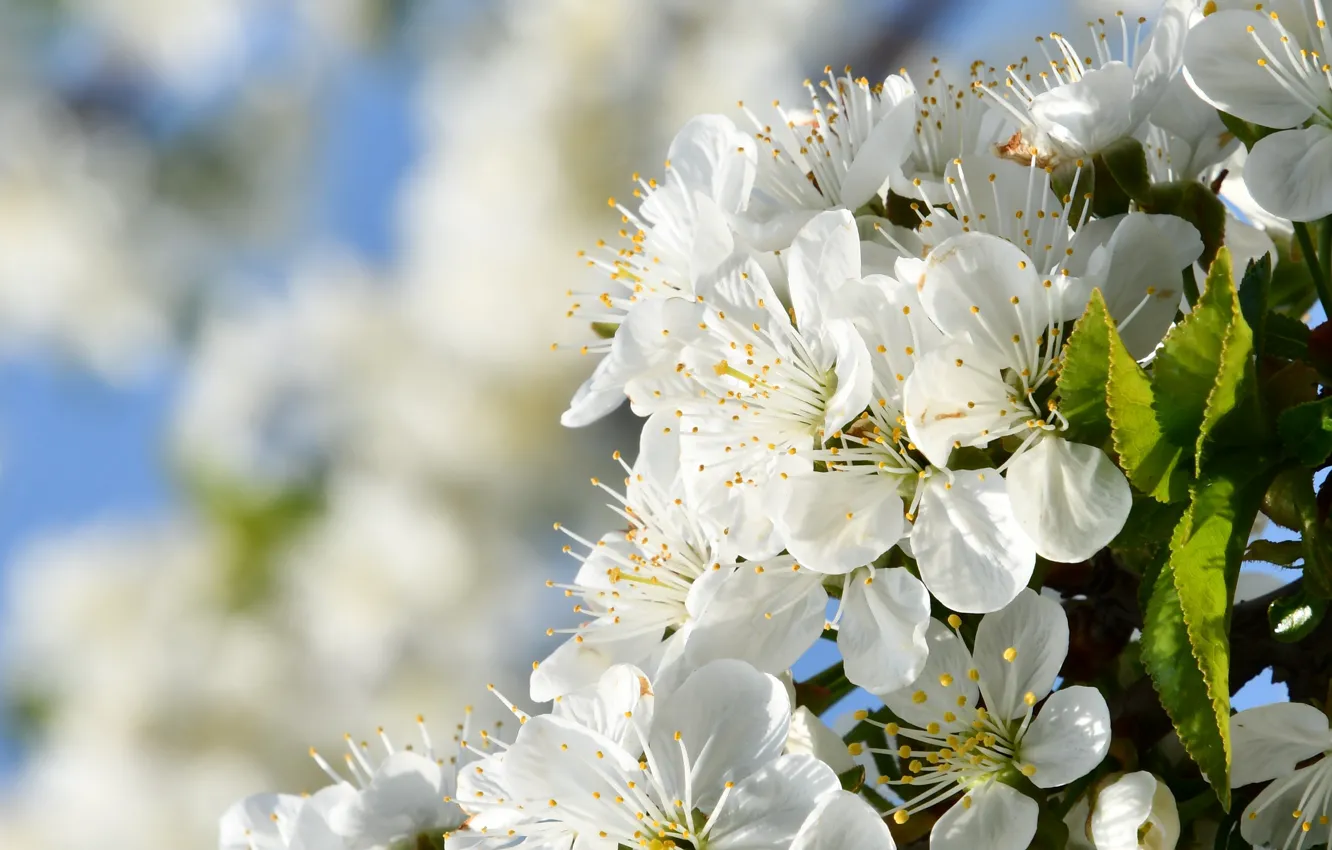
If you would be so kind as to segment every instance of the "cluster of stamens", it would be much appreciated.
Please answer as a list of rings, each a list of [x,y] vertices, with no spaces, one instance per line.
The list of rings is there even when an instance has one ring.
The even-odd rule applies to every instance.
[[[898,722],[881,722],[870,718],[866,710],[856,712],[856,719],[883,729],[886,735],[900,743],[894,748],[878,748],[859,742],[848,745],[850,754],[870,753],[893,756],[901,766],[900,777],[879,776],[878,786],[909,787],[916,793],[891,810],[895,823],[904,824],[910,816],[961,794],[963,807],[971,806],[971,791],[998,778],[1011,769],[1029,778],[1036,773],[1036,766],[1021,761],[1020,744],[1030,725],[1037,698],[1031,691],[1024,696],[1025,713],[1020,719],[1004,720],[982,706],[973,706],[969,695],[959,691],[940,711],[937,719],[920,728]],[[958,681],[952,673],[940,673],[938,683],[942,689],[951,689]],[[923,688],[912,693],[912,703],[923,706],[933,698]],[[961,641],[959,616],[951,614],[947,621]],[[1017,659],[1017,649],[1009,646],[1003,653],[1004,661],[1011,664]],[[964,674],[969,681],[980,683],[979,669],[970,666]]]

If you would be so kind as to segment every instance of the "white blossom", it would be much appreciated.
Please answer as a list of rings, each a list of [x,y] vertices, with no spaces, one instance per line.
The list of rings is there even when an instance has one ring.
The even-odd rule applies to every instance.
[[[608,671],[584,710],[532,717],[522,726],[512,746],[481,774],[468,774],[461,787],[462,799],[492,798],[471,823],[500,846],[520,836],[528,841],[577,842],[582,846],[640,845],[654,839],[684,841],[719,849],[789,845],[819,803],[839,790],[837,778],[825,763],[810,755],[782,755],[790,727],[790,705],[781,682],[738,661],[726,660],[706,664],[670,693],[655,696],[649,683],[635,670],[617,667]]]
[[[1320,0],[1300,0],[1259,10],[1246,4],[1239,8],[1224,8],[1214,11],[1189,32],[1184,55],[1185,74],[1197,94],[1214,107],[1246,121],[1281,130],[1258,140],[1252,147],[1246,167],[1246,183],[1256,202],[1270,214],[1297,221],[1310,221],[1332,213],[1332,82],[1324,58],[1332,54],[1332,35],[1328,32]]]
[[[1147,18],[1138,18],[1131,35],[1130,24],[1121,12],[1110,25],[1102,19],[1089,23],[1094,53],[1081,55],[1072,41],[1058,33],[1050,33],[1049,40],[1036,38],[1041,55],[1032,65],[1025,61],[1005,67],[1004,93],[996,93],[997,82],[976,84],[993,96],[991,103],[1012,115],[1023,129],[1009,144],[1015,154],[1037,157],[1043,164],[1097,154],[1118,141],[1134,137],[1180,67],[1189,20],[1196,6],[1191,0],[1165,0],[1146,42],[1141,41]]]
[[[895,809],[894,820],[904,824],[911,815],[948,800],[958,798],[931,829],[931,846],[939,850],[959,850],[980,846],[1010,850],[1026,848],[1036,832],[1037,802],[1001,780],[1019,773],[1041,789],[1063,787],[1093,769],[1109,751],[1110,711],[1096,688],[1070,685],[1050,693],[1068,648],[1068,623],[1060,605],[1025,589],[1006,608],[983,617],[977,629],[974,650],[969,651],[957,630],[961,619],[930,624],[930,656],[920,677],[904,690],[883,696],[886,706],[902,721],[880,725],[901,744],[893,751],[907,766],[902,780],[880,780],[910,786],[920,793]],[[853,752],[878,750],[853,744]]]
[[[1069,846],[1075,850],[1173,850],[1182,834],[1176,801],[1167,784],[1147,770],[1132,773],[1111,775],[1098,782],[1090,792],[1076,803],[1064,820],[1070,831]]]
[[[613,249],[601,241],[586,262],[609,276],[606,290],[578,294],[568,315],[615,326],[614,336],[604,343],[588,346],[586,350],[607,352],[591,377],[580,387],[561,421],[567,426],[586,425],[617,408],[627,392],[639,413],[654,410],[661,385],[672,383],[675,356],[692,331],[697,312],[692,300],[699,281],[729,256],[735,244],[726,218],[745,209],[755,177],[754,143],[723,116],[701,116],[689,121],[672,142],[662,183],[635,175],[634,197],[643,198],[637,212],[609,199],[630,229],[620,230],[627,246]]]
[[[1232,757],[1231,762],[1231,786],[1235,787],[1271,781],[1245,809],[1240,819],[1240,831],[1245,840],[1258,847],[1298,847],[1332,842],[1332,757],[1332,736],[1326,714],[1311,706],[1297,703],[1277,703],[1240,711],[1231,718]]]
[[[1042,278],[1024,253],[1007,241],[983,233],[963,233],[936,247],[929,256],[919,286],[924,309],[951,340],[948,345],[926,356],[906,383],[905,400],[906,425],[915,445],[936,465],[946,467],[951,450],[964,446],[983,447],[1005,436],[1019,436],[1023,441],[1006,463],[1006,487],[1015,518],[1040,555],[1056,561],[1078,561],[1089,557],[1115,537],[1126,519],[1132,496],[1125,476],[1099,448],[1065,441],[1057,433],[1066,425],[1053,401],[1040,404],[1037,394],[1054,382],[1063,352],[1057,339],[1062,322],[1072,316],[1051,278]]]
[[[853,79],[848,66],[845,76],[837,77],[829,65],[819,85],[804,81],[812,102],[808,111],[787,110],[774,100],[777,123],[764,122],[746,108],[759,146],[758,169],[750,207],[736,224],[748,241],[761,250],[780,250],[790,245],[798,231],[822,210],[842,209],[854,212],[876,197],[881,197],[892,174],[901,168],[913,151],[912,129],[916,110],[916,92],[905,78],[893,74],[874,86],[864,77]]]
[[[574,611],[588,619],[569,631],[573,634],[532,672],[532,699],[543,701],[590,686],[611,664],[632,663],[654,672],[680,662],[692,668],[711,658],[744,658],[765,671],[778,672],[793,664],[822,632],[827,597],[817,576],[799,568],[790,557],[764,563],[739,565],[721,552],[722,531],[687,498],[680,470],[680,439],[672,417],[657,415],[647,421],[642,434],[638,459],[628,467],[624,496],[601,485],[619,504],[612,506],[628,524],[628,531],[609,533],[595,543],[565,531],[586,549],[573,584],[560,587],[579,600]]]
[[[836,296],[847,280],[859,278],[859,238],[853,218],[846,210],[820,214],[803,227],[789,251],[785,252],[792,307],[789,314],[757,261],[742,255],[726,262],[698,293],[703,307],[702,333],[685,348],[680,367],[701,389],[679,401],[682,475],[695,509],[719,518],[727,530],[728,549],[742,556],[760,560],[785,548],[779,532],[762,506],[770,485],[783,471],[804,469],[807,464],[797,453],[817,448],[868,405],[872,375],[869,354],[852,321],[841,314]]]

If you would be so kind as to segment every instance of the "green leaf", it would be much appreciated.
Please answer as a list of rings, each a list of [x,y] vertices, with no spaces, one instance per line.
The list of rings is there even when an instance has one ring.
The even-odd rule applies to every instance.
[[[1304,546],[1301,540],[1290,540],[1274,541],[1261,539],[1250,542],[1244,557],[1245,562],[1260,562],[1282,567],[1294,567],[1304,556]]]
[[[1275,131],[1265,127],[1247,122],[1231,114],[1218,110],[1218,114],[1220,119],[1229,132],[1241,141],[1247,149],[1259,140]]]
[[[1274,600],[1269,607],[1268,616],[1273,635],[1278,641],[1289,643],[1298,642],[1313,632],[1321,622],[1329,601],[1309,595],[1302,587],[1298,592]]]
[[[857,766],[837,776],[843,790],[853,793],[858,792],[864,784],[866,775],[866,771],[864,765],[857,765]]]
[[[1318,298],[1312,275],[1303,258],[1302,250],[1297,241],[1291,236],[1269,233],[1277,249],[1277,259],[1273,269],[1268,308],[1273,312],[1285,315],[1298,321]]]
[[[1229,623],[1233,593],[1249,532],[1262,496],[1277,471],[1273,457],[1233,455],[1217,461],[1192,489],[1189,508],[1172,535],[1169,558],[1153,589],[1143,629],[1143,661],[1186,749],[1202,770],[1224,807],[1229,808]],[[1183,664],[1180,660],[1191,656],[1195,664]]]
[[[1268,312],[1264,322],[1267,354],[1294,360],[1305,359],[1309,354],[1310,327],[1297,319],[1277,312]]]
[[[1332,554],[1329,550],[1329,541],[1319,517],[1319,511],[1313,487],[1313,478],[1308,470],[1295,468],[1284,471],[1279,479],[1287,484],[1298,518],[1303,548],[1305,588],[1316,597],[1332,598]]]
[[[1192,440],[1183,445],[1171,441],[1163,434],[1154,411],[1154,390],[1146,375],[1125,348],[1117,332],[1111,327],[1109,335],[1109,374],[1107,404],[1114,446],[1129,480],[1140,490],[1163,502],[1181,501],[1186,498],[1190,470],[1184,445],[1192,445]]]
[[[1135,496],[1125,526],[1116,537],[1112,545],[1118,548],[1143,547],[1157,545],[1167,540],[1186,509],[1186,503],[1178,502],[1171,504],[1164,504],[1152,498]]]
[[[1084,179],[1090,178],[1089,184],[1092,188],[1091,204],[1093,213],[1098,217],[1104,218],[1127,213],[1133,200],[1111,173],[1110,168],[1101,157],[1097,156],[1092,161],[1091,170],[1084,169]]]
[[[1241,311],[1245,320],[1253,331],[1255,355],[1261,359],[1266,349],[1266,324],[1271,283],[1271,254],[1264,254],[1256,260],[1250,260],[1244,273],[1239,291],[1239,298]]]
[[[1152,384],[1156,399],[1155,409],[1163,431],[1176,445],[1193,447],[1203,426],[1208,398],[1216,381],[1226,336],[1237,310],[1228,256],[1219,256],[1208,275],[1206,288],[1195,308],[1182,322],[1172,328],[1154,362]]]
[[[1111,434],[1106,400],[1109,377],[1109,335],[1110,325],[1107,309],[1100,290],[1095,289],[1083,314],[1077,322],[1064,348],[1063,363],[1057,386],[1060,399],[1060,411],[1069,421],[1070,427],[1065,436],[1078,442],[1100,446]]]
[[[1286,452],[1306,467],[1315,468],[1320,466],[1332,452],[1332,397],[1296,405],[1282,412],[1278,420],[1278,432]]]
[[[1193,656],[1172,570],[1167,562],[1157,577],[1144,613],[1144,625],[1141,640],[1141,660],[1152,680],[1162,704],[1187,751],[1203,770],[1224,805],[1228,806],[1224,789],[1228,788],[1228,763],[1229,759],[1228,726],[1222,731],[1199,665],[1183,661]]]
[[[1195,445],[1195,474],[1201,476],[1209,455],[1218,449],[1228,447],[1251,449],[1258,443],[1266,442],[1269,435],[1268,423],[1259,403],[1252,331],[1242,314],[1239,300],[1234,288],[1228,249],[1222,248],[1211,268],[1207,282],[1207,294],[1228,294],[1231,309],[1215,381],[1207,398],[1202,424]]]
[[[1098,156],[1122,191],[1131,199],[1142,200],[1148,196],[1152,188],[1145,151],[1141,143],[1131,138],[1123,138],[1100,152]]]
[[[1275,424],[1280,414],[1297,405],[1317,400],[1323,379],[1315,368],[1306,361],[1290,361],[1273,370],[1274,362],[1265,364],[1262,386],[1267,418]]]

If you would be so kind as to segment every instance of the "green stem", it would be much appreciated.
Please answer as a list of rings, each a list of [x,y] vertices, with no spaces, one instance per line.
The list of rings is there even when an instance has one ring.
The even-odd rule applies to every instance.
[[[1332,311],[1332,290],[1329,290],[1328,280],[1325,275],[1307,225],[1303,222],[1293,222],[1294,230],[1300,245],[1306,263],[1309,268],[1320,301],[1324,308],[1325,312]]]
[[[1194,275],[1192,266],[1185,268],[1182,272],[1182,283],[1186,299],[1191,309],[1196,306],[1200,296],[1196,279]]]

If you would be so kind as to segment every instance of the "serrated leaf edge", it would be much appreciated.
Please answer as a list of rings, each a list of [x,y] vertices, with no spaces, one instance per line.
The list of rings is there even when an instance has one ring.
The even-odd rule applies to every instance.
[[[1199,481],[1190,487],[1190,503],[1176,531],[1183,529],[1183,535],[1172,535],[1167,563],[1171,581],[1174,586],[1191,653],[1203,682],[1224,752],[1224,781],[1218,785],[1211,776],[1207,777],[1225,810],[1229,810],[1230,800],[1229,774],[1232,752],[1229,730],[1229,718],[1230,698],[1228,677],[1229,649],[1228,641],[1226,647],[1227,679],[1222,698],[1218,699],[1215,690],[1216,684],[1208,673],[1208,667],[1199,654],[1198,644],[1201,640],[1195,633],[1195,627],[1191,620],[1179,578],[1179,572],[1174,563],[1177,552],[1185,548],[1193,535],[1193,512]],[[1180,738],[1191,758],[1201,767],[1203,763],[1180,734]],[[1175,547],[1178,538],[1179,550]]]

